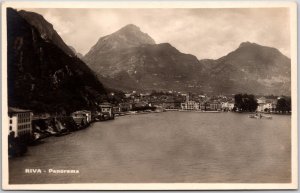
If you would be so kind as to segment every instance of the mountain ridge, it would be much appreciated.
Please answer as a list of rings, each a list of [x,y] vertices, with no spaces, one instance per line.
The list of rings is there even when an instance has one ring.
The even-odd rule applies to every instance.
[[[94,46],[90,49],[88,53],[84,55],[85,60],[87,61],[96,54],[98,53],[107,52],[117,49],[121,49],[135,47],[140,46],[144,44],[155,44],[155,41],[147,34],[140,31],[140,28],[132,24],[129,24],[120,29],[112,34],[101,37]]]
[[[75,56],[75,55],[69,47],[69,46],[65,44],[65,43],[54,28],[52,24],[47,21],[43,16],[37,13],[23,10],[18,11],[18,12],[29,24],[33,26],[38,30],[41,35],[42,38],[47,41],[50,41],[56,45],[66,53],[71,56]]]
[[[100,100],[106,96],[106,91],[101,83],[88,66],[77,57],[71,56],[62,49],[56,43],[49,41],[41,34],[39,30],[26,19],[22,17],[23,14],[11,8],[7,8],[7,50],[8,55],[7,59],[8,89],[8,106],[34,110],[35,113],[41,113],[45,112],[52,113],[61,112],[70,113],[76,110],[93,108]]]
[[[127,45],[112,47],[106,50],[104,49],[99,52],[95,49],[92,55],[85,55],[83,58],[92,69],[108,87],[112,85],[116,86],[114,79],[118,82],[122,80],[119,87],[121,89],[132,85],[132,89],[150,90],[155,88],[163,90],[174,89],[186,92],[223,93],[251,92],[256,94],[265,92],[266,93],[290,93],[290,59],[282,54],[278,49],[260,45],[256,43],[248,42],[243,42],[234,50],[226,55],[215,60],[211,59],[206,59],[198,60],[196,56],[182,53],[169,43],[153,44],[154,40],[151,44],[142,44],[134,46],[130,43]],[[119,33],[128,27],[125,26],[118,31],[104,37],[110,39],[114,39],[114,34]],[[128,25],[136,30],[141,30],[136,26]],[[96,45],[102,44],[104,42],[98,41]],[[117,37],[114,41],[118,41]]]

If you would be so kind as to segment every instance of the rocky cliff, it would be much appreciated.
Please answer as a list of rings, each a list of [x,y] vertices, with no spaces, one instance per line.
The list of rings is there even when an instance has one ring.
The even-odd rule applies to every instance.
[[[54,30],[51,24],[49,23],[40,15],[23,11],[19,11],[9,8],[7,11],[7,51],[8,61],[7,65],[8,73],[8,100],[9,106],[31,109],[36,112],[64,112],[68,113],[79,109],[88,108],[93,108],[101,99],[105,97],[106,92],[103,86],[96,77],[87,65],[73,54]]]

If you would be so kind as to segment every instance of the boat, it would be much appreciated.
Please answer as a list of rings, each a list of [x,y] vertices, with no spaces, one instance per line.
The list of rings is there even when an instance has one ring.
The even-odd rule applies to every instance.
[[[247,117],[251,118],[260,119],[272,119],[272,116],[263,115],[259,114],[251,114]]]
[[[179,111],[179,109],[164,109],[167,111]]]
[[[221,111],[201,111],[199,110],[194,112],[203,113],[221,113]]]
[[[210,111],[196,110],[186,110],[180,109],[179,112],[191,112],[204,113],[221,113],[221,111]]]
[[[264,118],[268,119],[272,119],[272,117],[270,116],[264,116]]]

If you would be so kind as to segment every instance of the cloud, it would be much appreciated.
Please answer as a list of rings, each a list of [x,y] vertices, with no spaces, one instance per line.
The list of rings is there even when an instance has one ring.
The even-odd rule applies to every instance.
[[[132,23],[140,27],[143,32],[147,33],[158,43],[168,42],[182,52],[192,54],[196,56],[200,59],[205,58],[210,58],[215,59],[225,55],[237,48],[241,42],[248,41],[264,45],[278,48],[284,55],[290,56],[290,46],[289,13],[287,8],[250,8],[220,9],[205,9],[200,9],[27,9],[41,14],[51,23],[67,44],[72,45],[79,53],[86,54],[93,45],[97,42],[100,37],[111,34],[127,24]]]

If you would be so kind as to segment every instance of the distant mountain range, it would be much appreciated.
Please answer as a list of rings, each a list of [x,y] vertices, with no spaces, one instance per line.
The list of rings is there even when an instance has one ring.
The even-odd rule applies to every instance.
[[[283,94],[290,95],[291,90],[291,60],[276,49],[271,47],[262,46],[255,43],[243,42],[237,49],[227,55],[216,60],[208,61],[204,61],[210,68],[207,73],[209,76],[207,84],[208,84],[213,88],[215,92],[221,91],[227,93],[247,92],[257,94]]]
[[[52,25],[48,22],[40,15],[32,12],[22,11],[17,11],[8,7],[7,12],[7,25],[8,77],[8,106],[34,110],[34,112],[64,112],[69,113],[81,109],[92,108],[105,97],[106,91],[95,75],[87,65],[82,60],[75,56],[74,52],[68,47],[54,29]]]
[[[147,34],[141,31],[139,27],[131,24],[126,26],[114,33],[101,38],[83,58],[72,46],[67,45],[54,29],[52,25],[39,14],[26,11],[18,11],[8,8],[7,13],[7,43],[8,63],[8,100],[9,106],[30,109],[36,112],[70,112],[81,109],[89,109],[105,99],[107,90],[113,90],[130,91],[134,90],[141,91],[161,90],[165,91],[172,90],[187,92],[214,94],[230,94],[244,92],[255,94],[261,94],[290,95],[291,87],[291,60],[276,49],[248,42],[241,43],[237,49],[227,55],[216,60],[207,59],[199,60],[194,55],[182,53],[169,43],[156,44],[154,40]]]
[[[290,59],[274,48],[259,45],[254,43],[246,42],[241,43],[239,47],[227,55],[216,60],[205,59],[200,61],[193,55],[182,53],[168,43],[156,44],[154,40],[147,34],[141,31],[139,27],[130,24],[112,34],[102,37],[98,41],[83,58],[83,59],[96,74],[105,86],[119,89],[124,91],[133,90],[138,90],[149,91],[154,89],[159,90],[174,90],[188,92],[215,94],[229,94],[242,92],[246,92],[256,94],[285,94],[290,95],[291,82]]]

